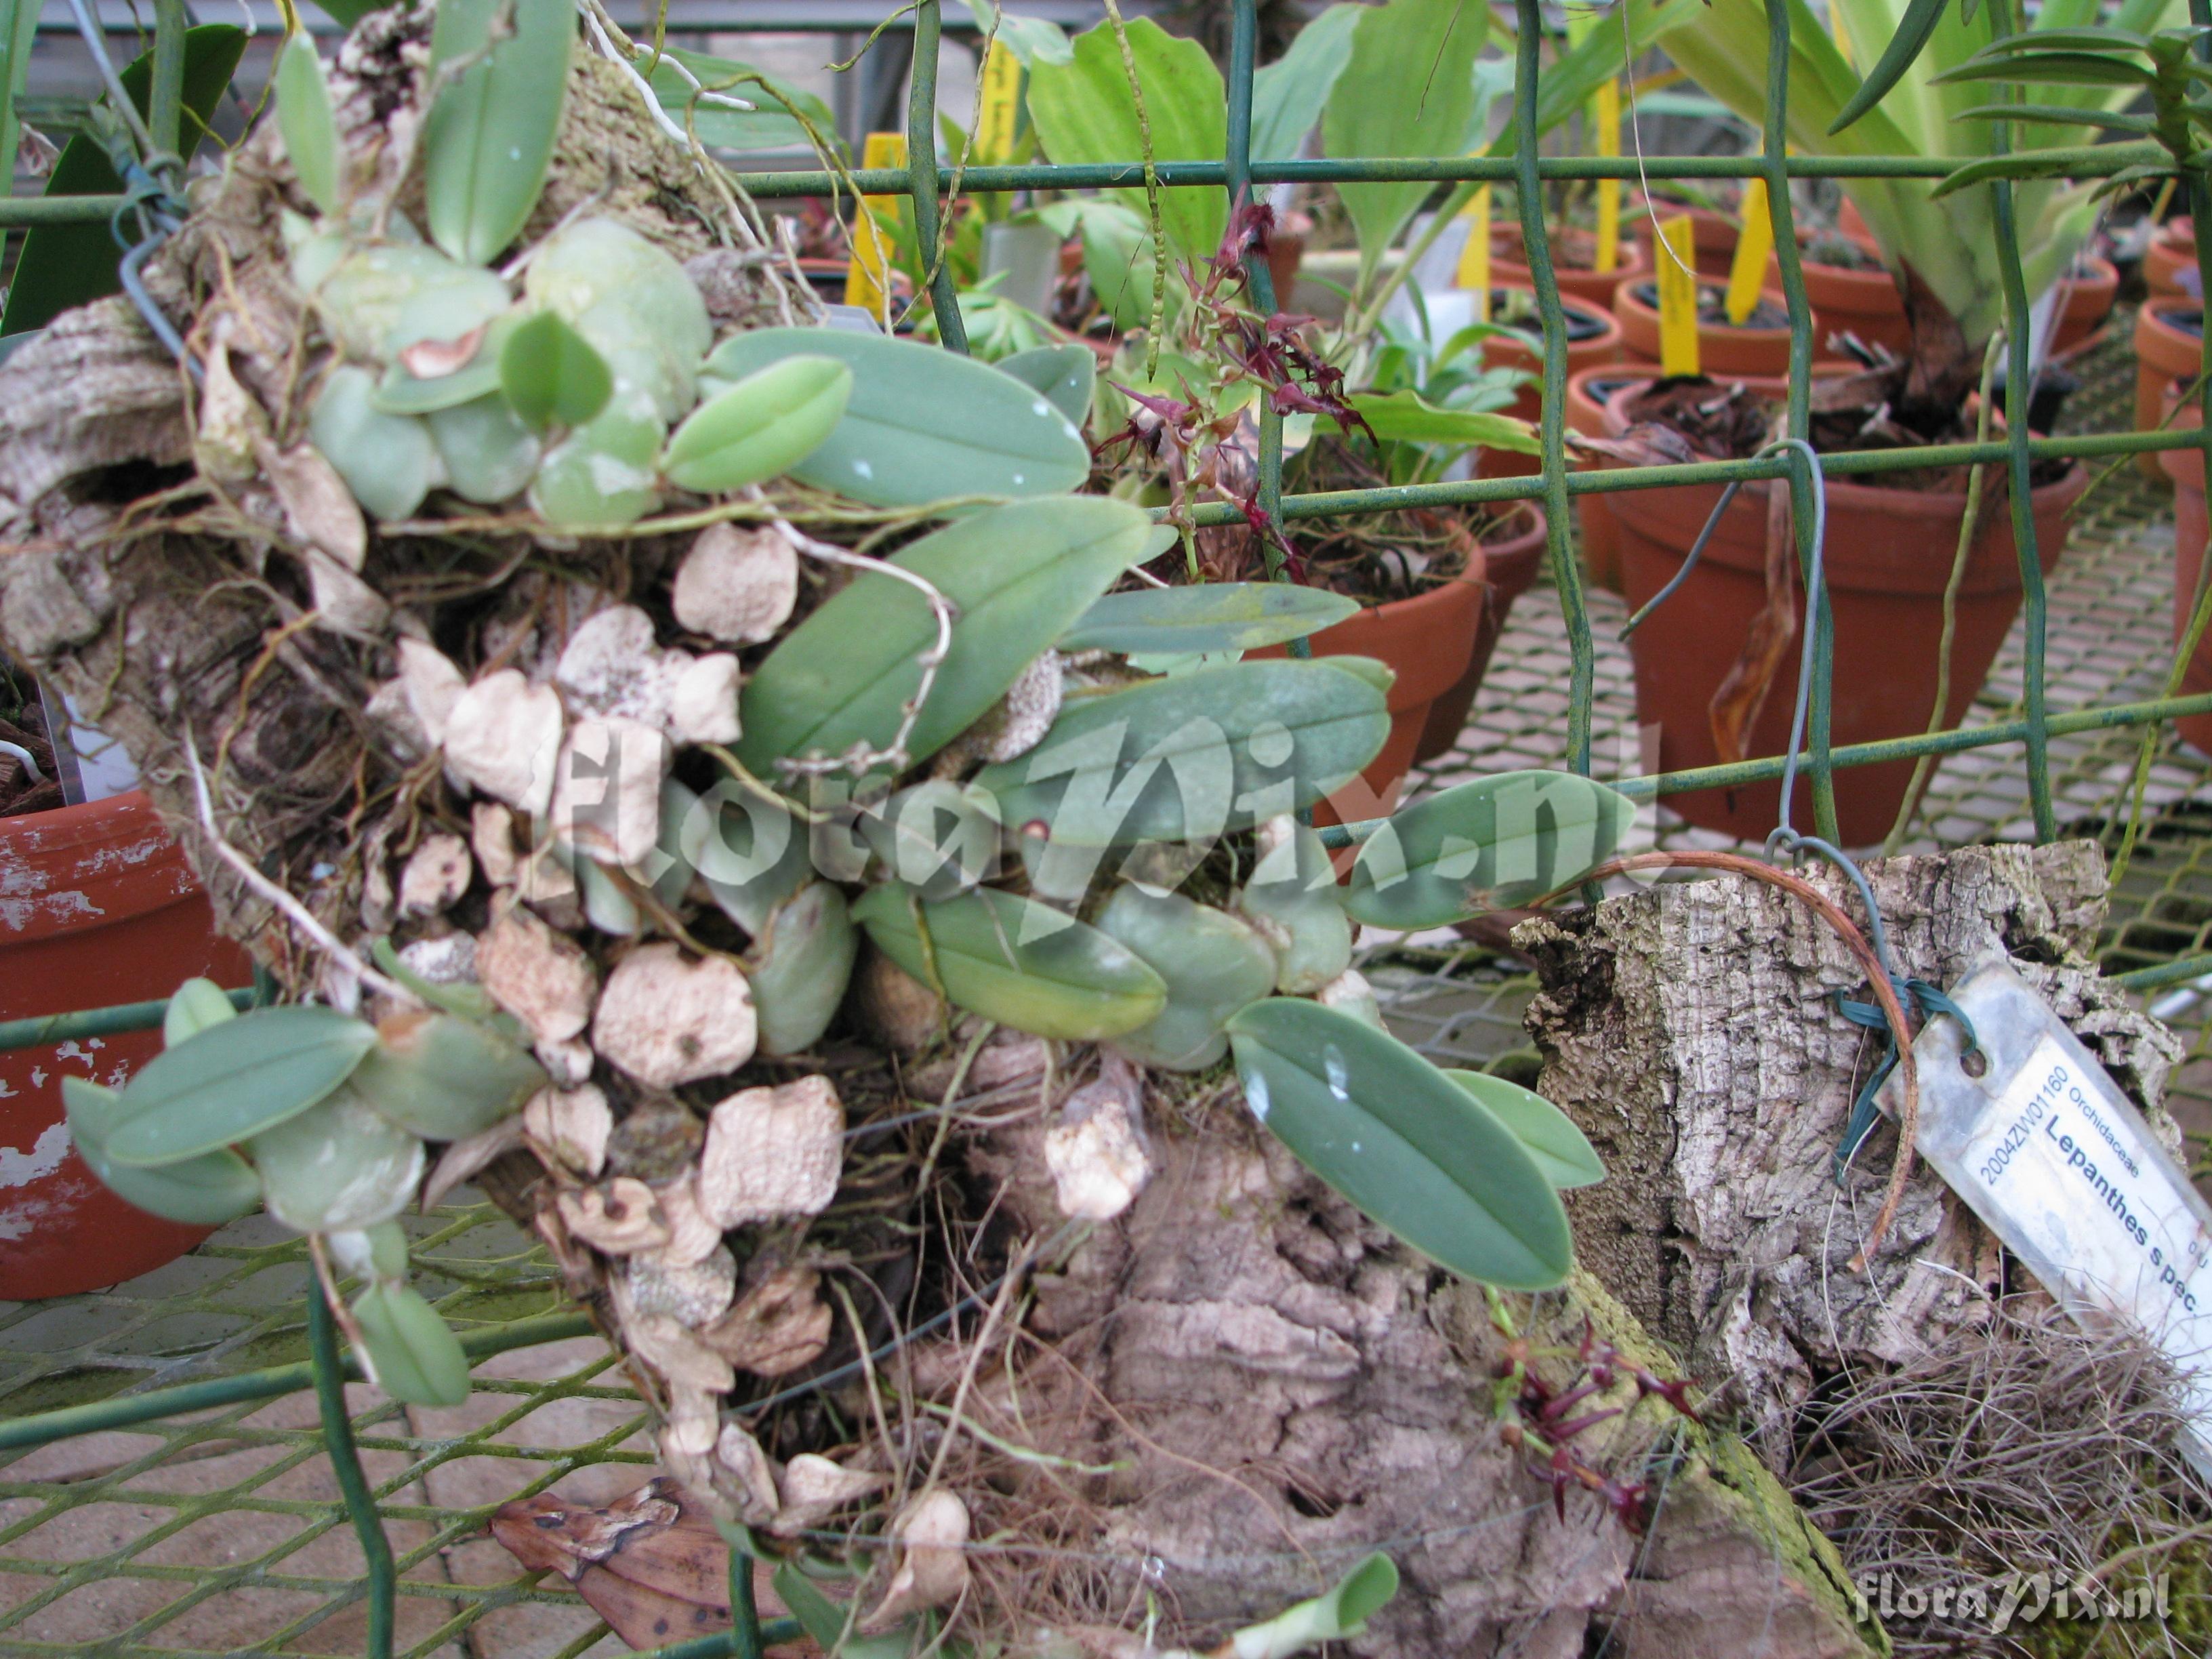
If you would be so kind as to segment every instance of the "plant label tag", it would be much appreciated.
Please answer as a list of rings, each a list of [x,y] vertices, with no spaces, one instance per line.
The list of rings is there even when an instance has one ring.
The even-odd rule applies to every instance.
[[[1656,272],[1662,374],[1668,376],[1695,375],[1701,373],[1693,224],[1686,214],[1656,223],[1654,253]]]
[[[1969,1056],[1959,1021],[1932,1018],[1913,1043],[1920,1089],[1917,1149],[2075,1320],[2092,1328],[2129,1321],[2166,1353],[2182,1380],[2182,1403],[2195,1426],[2183,1449],[2200,1471],[2212,1477],[2212,1211],[2151,1133],[2142,1117],[2087,1049],[2007,961],[1978,968],[1952,994],[1973,1026],[1979,1048]],[[1894,1116],[1902,1084],[1893,1073],[1880,1099]]]
[[[863,197],[856,207],[852,228],[845,301],[878,319],[886,332],[890,329],[889,311],[892,283],[893,244],[901,197]],[[863,168],[902,167],[908,161],[906,134],[883,131],[868,134],[864,145]]]
[[[1596,241],[1594,268],[1599,274],[1611,273],[1618,269],[1620,253],[1622,181],[1618,179],[1599,179],[1596,189]],[[1592,102],[1595,154],[1601,158],[1617,158],[1620,153],[1621,107],[1619,81],[1608,79],[1599,87]]]
[[[1456,274],[1456,286],[1473,293],[1474,322],[1486,323],[1490,320],[1489,305],[1492,278],[1492,185],[1484,183],[1476,189],[1462,213],[1468,227]]]
[[[1730,324],[1742,325],[1758,305],[1773,248],[1773,231],[1765,179],[1754,178],[1746,184],[1740,204],[1741,226],[1728,283],[1725,304],[1726,315]]]

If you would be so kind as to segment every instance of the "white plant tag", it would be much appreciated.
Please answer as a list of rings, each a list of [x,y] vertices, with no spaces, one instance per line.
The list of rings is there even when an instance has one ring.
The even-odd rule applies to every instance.
[[[2201,1472],[2212,1479],[2212,1212],[2096,1060],[2007,962],[1978,968],[1951,993],[1974,1027],[1979,1054],[1969,1060],[1957,1020],[1931,1018],[1914,1043],[1920,1091],[1917,1149],[2077,1322],[2094,1328],[2127,1319],[2169,1355],[2183,1378],[2183,1403],[2197,1426],[2184,1449]],[[1893,1073],[1880,1099],[1893,1117],[1901,1099],[1901,1080]]]

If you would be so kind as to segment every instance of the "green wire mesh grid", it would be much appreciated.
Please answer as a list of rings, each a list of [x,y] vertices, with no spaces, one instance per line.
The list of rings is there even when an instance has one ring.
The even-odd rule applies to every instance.
[[[427,1286],[483,1363],[476,1397],[453,1413],[401,1408],[343,1384],[301,1243],[253,1219],[227,1228],[198,1254],[117,1292],[0,1311],[0,1653],[584,1654],[612,1640],[569,1594],[520,1573],[482,1528],[496,1504],[551,1486],[587,1502],[635,1486],[648,1462],[643,1411],[524,1237],[484,1206],[444,1210],[416,1224]],[[1525,603],[1468,737],[1431,778],[1514,761],[1618,775],[1638,769],[1617,604],[1584,591],[1571,542],[1574,494],[1735,479],[1788,478],[1801,557],[1810,551],[1813,477],[1801,455],[1570,475],[1564,450],[1565,322],[1540,208],[1545,178],[1765,178],[1792,337],[1789,429],[1806,431],[1812,331],[1787,187],[1791,177],[1942,177],[1952,157],[1789,158],[1784,137],[1790,49],[1788,7],[1771,0],[1767,112],[1758,156],[1615,160],[1540,157],[1536,110],[1543,27],[1537,0],[1519,0],[1511,156],[1252,164],[1249,155],[1255,0],[1233,0],[1227,154],[1222,161],[969,169],[963,191],[1124,186],[1225,189],[1234,199],[1273,180],[1501,179],[1514,185],[1546,342],[1541,466],[1538,477],[1283,497],[1279,417],[1262,413],[1257,507],[1285,520],[1536,496],[1547,509],[1553,607]],[[1923,845],[2082,827],[2108,834],[2145,724],[2212,708],[2212,696],[2166,699],[2171,544],[2127,466],[2087,508],[2050,597],[2024,502],[2030,459],[2212,446],[2212,433],[2082,430],[2042,441],[2029,436],[2027,307],[2007,183],[1992,187],[2008,319],[2008,436],[2001,442],[1820,458],[1833,477],[1982,460],[2010,469],[2025,602],[2014,641],[1969,722],[1988,744],[1947,758],[1916,828]],[[2167,736],[2152,774],[2150,832],[2120,894],[2109,954],[2162,981],[2212,970],[2212,872],[2199,868],[2212,810],[2196,804],[2203,773]],[[1463,954],[1402,947],[1369,962],[1401,1030],[1440,1059],[1513,1066],[1528,981]],[[755,197],[903,191],[922,246],[934,247],[943,224],[935,99],[940,0],[916,0],[907,169],[741,176]],[[1808,641],[1815,666],[1805,763],[1819,831],[1835,840],[1828,723],[1832,631],[1817,606]],[[185,0],[155,0],[155,112],[175,110]],[[107,216],[114,199],[0,203],[0,224]],[[1641,795],[1778,775],[1781,759],[1634,783]],[[761,1633],[742,1610],[736,1631],[661,1650],[670,1658],[757,1653]],[[964,349],[950,273],[939,265],[930,292],[948,347]],[[2212,1107],[2212,1057],[2199,1028],[2180,1091]],[[1496,713],[1500,698],[1565,683],[1565,691],[1517,725]],[[104,1409],[99,1431],[60,1437],[28,1419],[56,1410],[78,1428]],[[1942,735],[1881,746],[1882,758],[1959,746]],[[2212,240],[2212,195],[2189,181],[2200,238]],[[1273,308],[1266,267],[1253,264],[1253,299]],[[1663,845],[1686,839],[1658,807],[1654,825]],[[1236,507],[1200,508],[1200,522],[1228,522]],[[2191,0],[2194,20],[2212,22],[2212,0]],[[149,1393],[193,1378],[196,1394]]]

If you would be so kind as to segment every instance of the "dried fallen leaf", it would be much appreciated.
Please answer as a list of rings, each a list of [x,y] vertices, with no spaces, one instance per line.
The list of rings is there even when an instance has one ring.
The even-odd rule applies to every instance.
[[[450,1191],[468,1181],[504,1153],[520,1148],[524,1143],[522,1121],[512,1115],[475,1134],[448,1145],[424,1183],[419,1206],[425,1214],[435,1207]]]
[[[420,381],[446,378],[459,371],[475,359],[485,339],[488,325],[480,325],[453,341],[422,339],[400,349],[397,358],[407,373]]]
[[[826,1349],[833,1322],[831,1312],[817,1294],[819,1277],[812,1268],[799,1267],[775,1269],[748,1285],[728,1312],[698,1331],[699,1339],[738,1367],[765,1378],[781,1376],[814,1363]]]
[[[893,1523],[890,1534],[899,1549],[898,1564],[884,1598],[861,1624],[863,1631],[879,1632],[915,1612],[951,1605],[964,1592],[970,1577],[964,1550],[970,1524],[966,1506],[951,1492],[939,1489],[925,1493],[908,1505]]]

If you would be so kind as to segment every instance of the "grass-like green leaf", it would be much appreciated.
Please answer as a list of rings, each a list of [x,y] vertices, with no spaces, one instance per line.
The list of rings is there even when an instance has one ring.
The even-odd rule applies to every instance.
[[[384,1392],[404,1403],[450,1407],[465,1401],[471,1386],[467,1360],[457,1340],[434,1308],[409,1285],[379,1283],[363,1290],[352,1308],[368,1351],[365,1356]]]
[[[1948,84],[1978,81],[2051,84],[2151,87],[2157,80],[2154,72],[2144,65],[2091,52],[2036,52],[1976,58],[1930,78],[1932,84]]]
[[[1249,1006],[1227,1023],[1236,1064],[1252,1111],[1309,1169],[1379,1224],[1455,1273],[1510,1289],[1536,1290],[1559,1284],[1572,1265],[1571,1242],[1564,1211],[1552,1186],[1517,1139],[1468,1092],[1402,1042],[1349,1015],[1302,1000],[1274,998]]]
[[[572,326],[556,313],[543,310],[514,325],[497,356],[499,385],[509,404],[526,424],[541,432],[556,424],[574,428],[588,422],[604,409],[613,390],[612,375],[601,355]]]
[[[324,215],[336,215],[343,210],[342,156],[324,68],[311,36],[304,29],[293,35],[279,56],[274,78],[277,118],[286,151],[302,189]]]
[[[1152,526],[1140,509],[1103,497],[1067,497],[1006,504],[963,519],[902,549],[890,562],[925,579],[957,608],[950,648],[910,738],[910,758],[924,760],[982,715],[1035,659],[1152,544]],[[879,747],[891,741],[923,672],[917,659],[937,641],[936,618],[928,600],[909,583],[870,573],[848,585],[784,638],[742,688],[739,757],[756,776],[773,779],[778,757],[843,752],[857,741]]]
[[[832,357],[805,355],[787,357],[725,388],[701,404],[674,433],[663,456],[662,471],[680,488],[706,492],[733,491],[789,471],[812,453],[835,428],[848,406],[854,380],[850,368]]]
[[[1444,408],[1431,404],[1408,388],[1391,392],[1357,392],[1347,400],[1379,440],[1474,446],[1526,453],[1538,453],[1541,447],[1534,429],[1527,421],[1500,413]]]
[[[1042,821],[1061,847],[1094,847],[1203,840],[1310,804],[1342,787],[1371,760],[1388,735],[1389,716],[1382,690],[1330,660],[1250,660],[1193,672],[1070,703],[1043,742],[1028,755],[985,769],[975,784],[996,798],[1000,821],[1012,827]]]
[[[1346,910],[1357,921],[1378,927],[1405,929],[1439,926],[1485,911],[1512,908],[1574,882],[1613,854],[1634,822],[1635,804],[1603,783],[1564,773],[1528,771],[1504,774],[1447,789],[1395,816],[1362,846],[1342,896]]]
[[[1948,0],[1909,0],[1905,13],[1873,70],[1831,124],[1828,131],[1833,135],[1851,125],[1892,90],[1921,52],[1942,20]]]
[[[2098,174],[2116,165],[2130,168],[2172,165],[2169,153],[2155,141],[2021,151],[1986,157],[1960,167],[1935,184],[1931,195],[1938,198],[1967,187],[1996,179],[2024,179],[2072,177],[2082,174]]]
[[[123,1093],[129,1120],[118,1127],[109,1142],[110,1155],[118,1164],[147,1168],[172,1164],[240,1142],[313,1106],[341,1085],[376,1040],[369,1024],[325,1006],[300,1006],[260,1010],[208,1028],[154,1059],[131,1079]]]
[[[1980,105],[1960,112],[1954,119],[2013,120],[2026,124],[2067,126],[2088,126],[2105,130],[2148,135],[2157,130],[2154,117],[2117,112],[2109,112],[2060,105]]]
[[[842,361],[853,372],[852,391],[843,416],[819,447],[791,470],[798,480],[871,504],[901,507],[967,496],[1018,497],[1069,493],[1088,477],[1091,452],[1075,423],[1035,389],[1000,370],[939,348],[872,333],[810,328],[768,328],[738,333],[711,353],[704,373],[714,381],[733,383],[794,355],[827,356]]]
[[[1100,1041],[1134,1030],[1156,1017],[1166,1003],[1167,988],[1158,975],[1119,940],[1036,902],[1000,890],[986,890],[935,902],[924,902],[903,885],[888,884],[870,888],[853,907],[853,914],[872,943],[903,970],[964,1010],[1032,1035],[1067,1041]]]
[[[426,222],[430,239],[453,258],[472,264],[487,263],[509,245],[524,226],[541,190],[561,118],[577,16],[568,0],[439,0],[430,46],[432,70],[467,58],[468,65],[439,93],[425,121],[423,145]],[[512,18],[512,33],[492,44],[492,25],[501,18]]]
[[[1504,1079],[1474,1071],[1448,1070],[1444,1074],[1482,1104],[1515,1135],[1555,1188],[1565,1189],[1593,1184],[1605,1178],[1604,1167],[1582,1131],[1560,1109],[1538,1094]]]
[[[223,1148],[155,1169],[119,1166],[108,1156],[107,1143],[114,1128],[128,1118],[122,1093],[82,1078],[64,1075],[61,1090],[70,1129],[81,1158],[103,1184],[135,1208],[187,1225],[216,1226],[252,1211],[260,1200],[260,1185],[253,1170],[236,1153]]]

